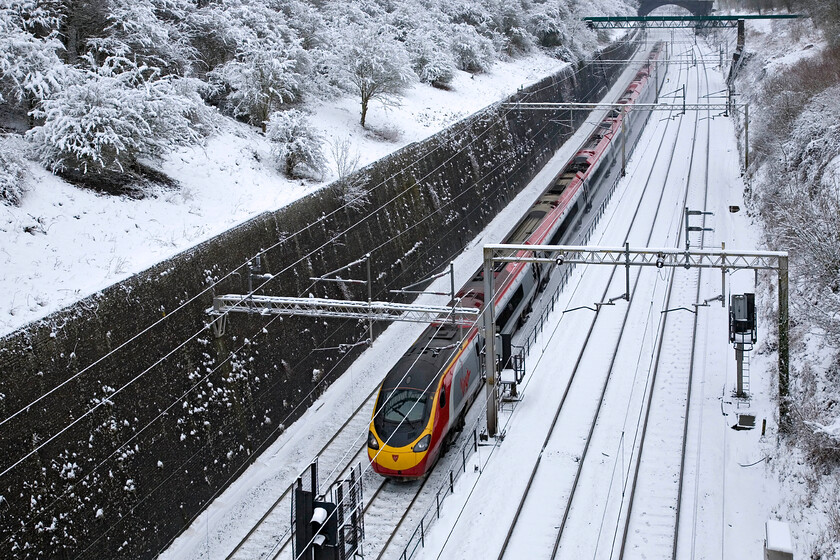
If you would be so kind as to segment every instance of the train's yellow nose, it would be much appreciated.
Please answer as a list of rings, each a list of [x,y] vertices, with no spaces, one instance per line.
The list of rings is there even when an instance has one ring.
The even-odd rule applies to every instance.
[[[386,469],[394,471],[402,471],[410,469],[417,466],[423,458],[423,454],[410,451],[406,452],[399,449],[386,446],[384,446],[379,450],[368,449],[368,455],[370,460]]]

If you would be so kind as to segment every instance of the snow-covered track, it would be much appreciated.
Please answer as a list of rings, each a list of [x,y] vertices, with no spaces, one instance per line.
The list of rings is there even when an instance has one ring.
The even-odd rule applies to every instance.
[[[499,555],[500,559],[506,557],[522,557],[526,554],[557,554],[564,528],[569,517],[593,435],[608,386],[611,381],[622,335],[636,299],[644,303],[647,294],[636,297],[640,272],[636,277],[636,285],[632,289],[630,305],[625,308],[625,317],[618,332],[614,329],[615,321],[605,321],[603,326],[598,324],[601,307],[597,310],[558,407],[541,452],[536,461]],[[653,189],[647,201],[645,195],[654,175],[652,166],[644,191],[637,201],[633,218],[627,226],[625,240],[642,238],[639,243],[650,242],[654,235],[656,219],[645,234],[632,230],[643,204],[653,204],[658,214],[667,182]],[[623,290],[625,280],[614,269],[599,301],[605,301]],[[563,414],[566,401],[591,403],[593,411],[579,415]],[[603,378],[588,377],[576,382],[576,375],[583,361],[587,361],[589,370],[605,372]],[[656,151],[656,161],[662,151],[672,121],[668,120]],[[680,134],[676,133],[668,162],[672,162]],[[556,515],[545,516],[545,510],[554,510]],[[557,503],[566,505],[562,512],[558,511]],[[613,347],[613,352],[605,353],[605,348]],[[540,520],[540,512],[548,519]],[[564,430],[554,430],[562,424]],[[594,359],[599,365],[591,367]],[[547,503],[548,499],[554,503],[553,507]]]
[[[293,484],[284,491],[227,556],[225,560],[241,560],[274,559],[280,557],[281,553],[290,550],[291,535],[290,516]],[[317,455],[321,464],[334,466],[333,470],[320,482],[326,487],[345,476],[351,466],[367,460],[365,442],[366,430],[372,411],[378,386],[361,403],[350,416],[324,445]]]
[[[383,483],[376,495],[366,504],[365,513],[365,555],[379,560],[385,558],[401,529],[410,515],[416,502],[431,478],[427,476],[422,479],[409,482],[388,481]]]
[[[649,558],[673,560],[677,555],[687,440],[696,357],[702,354],[704,340],[698,340],[698,313],[691,314],[677,312],[664,314],[653,374],[652,389],[649,393],[632,482],[623,519],[623,530],[618,558]],[[675,268],[673,287],[668,293],[666,309],[690,308],[701,300],[702,272]],[[709,187],[708,177],[711,130],[711,115],[706,115],[706,139],[699,173],[695,173],[695,150],[689,168],[689,181],[702,182],[703,189],[687,190],[687,204],[693,208],[706,208]],[[705,233],[701,230],[691,242],[702,247]],[[703,64],[707,93],[709,89],[708,68]],[[645,446],[647,439],[657,443]]]

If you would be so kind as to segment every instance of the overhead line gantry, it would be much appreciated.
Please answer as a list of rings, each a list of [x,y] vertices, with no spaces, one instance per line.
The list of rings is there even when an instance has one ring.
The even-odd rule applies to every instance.
[[[686,28],[703,29],[726,28],[738,27],[740,21],[766,19],[794,19],[804,17],[800,14],[771,14],[767,15],[732,15],[710,16],[624,16],[602,17],[587,17],[582,19],[591,29],[621,29],[634,28],[663,29]]]

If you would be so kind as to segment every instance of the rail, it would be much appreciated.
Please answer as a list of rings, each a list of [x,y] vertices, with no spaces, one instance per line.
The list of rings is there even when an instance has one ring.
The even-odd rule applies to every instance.
[[[435,491],[435,500],[422,515],[419,522],[398,559],[403,560],[411,560],[418,551],[425,546],[425,536],[426,532],[433,522],[440,518],[441,506],[447,497],[453,493],[455,483],[466,470],[467,459],[478,450],[478,425],[481,415],[475,423],[471,435],[461,448],[461,454],[460,469],[457,464],[449,470],[448,479]],[[467,448],[472,448],[471,452],[467,452]]]

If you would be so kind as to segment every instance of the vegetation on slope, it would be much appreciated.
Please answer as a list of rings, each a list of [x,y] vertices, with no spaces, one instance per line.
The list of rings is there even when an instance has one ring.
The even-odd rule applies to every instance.
[[[275,116],[312,100],[351,95],[360,102],[360,123],[363,128],[370,102],[394,103],[407,86],[418,80],[445,89],[458,69],[473,73],[485,71],[499,58],[521,56],[538,47],[564,60],[575,60],[594,48],[599,37],[580,22],[581,15],[622,14],[631,10],[627,2],[561,0],[504,2],[497,0],[360,0],[349,2],[301,0],[0,0],[0,147],[6,160],[0,171],[0,200],[13,205],[24,194],[20,174],[23,156],[35,157],[51,170],[79,184],[116,192],[140,176],[150,177],[152,164],[174,146],[198,141],[212,130],[217,111],[264,129],[272,121],[275,138],[295,137],[276,152],[293,158],[277,164],[291,174],[317,173],[318,154],[314,154],[305,119]],[[278,125],[293,122],[297,133],[279,133]],[[19,147],[22,136],[29,149],[6,149],[13,143]]]
[[[792,416],[786,443],[802,457],[798,482],[805,482],[806,496],[801,504],[789,504],[803,525],[808,524],[808,510],[821,512],[821,527],[810,531],[816,535],[809,544],[812,558],[840,557],[840,439],[840,1],[796,1],[747,0],[731,7],[743,9],[797,11],[811,17],[805,20],[775,24],[767,38],[768,48],[752,54],[748,37],[746,62],[737,87],[754,110],[751,120],[751,164],[747,172],[751,188],[750,203],[764,229],[767,247],[791,252],[791,285],[792,366],[789,398]]]

